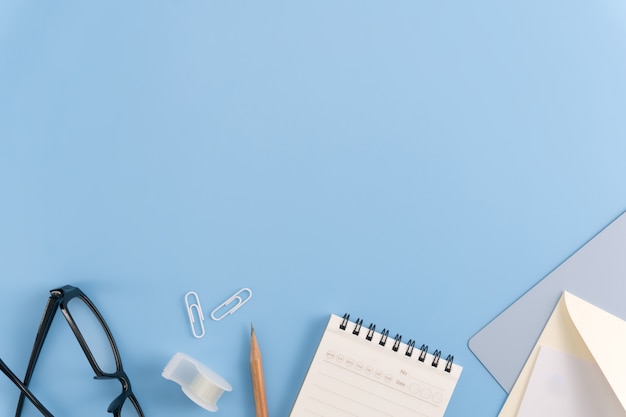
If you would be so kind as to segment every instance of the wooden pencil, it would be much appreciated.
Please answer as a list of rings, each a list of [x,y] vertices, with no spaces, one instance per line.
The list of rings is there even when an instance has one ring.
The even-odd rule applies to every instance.
[[[251,374],[256,413],[256,417],[268,417],[264,378],[261,353],[259,347],[255,333],[254,328],[251,323],[251,338],[250,361]]]

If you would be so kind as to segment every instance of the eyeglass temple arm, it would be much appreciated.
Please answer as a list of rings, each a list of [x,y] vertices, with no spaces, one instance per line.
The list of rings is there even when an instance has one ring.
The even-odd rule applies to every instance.
[[[46,337],[58,308],[61,298],[50,296],[40,323],[39,327],[25,376],[22,385],[27,388],[33,375],[34,369],[43,346]],[[20,417],[22,413],[25,397],[27,396],[26,392],[22,390],[17,404],[15,417]]]
[[[21,392],[21,396],[24,396],[29,399],[38,410],[46,417],[54,417],[39,401],[34,395],[10,369],[0,358],[0,370],[7,375],[10,380],[19,388]]]

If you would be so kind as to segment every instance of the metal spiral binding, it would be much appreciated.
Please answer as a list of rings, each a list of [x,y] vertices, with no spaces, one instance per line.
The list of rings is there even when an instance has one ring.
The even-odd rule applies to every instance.
[[[454,357],[455,356],[448,354],[446,360],[446,365],[444,370],[449,373],[450,373],[452,368]]]
[[[384,346],[386,345],[386,342],[389,334],[389,330],[385,329],[384,328],[381,332],[381,337],[379,343],[379,345]]]
[[[371,341],[375,332],[375,328],[376,328],[375,324],[371,323],[369,326],[368,331],[366,338],[366,340]]]
[[[342,322],[340,325],[340,329],[343,330],[345,330],[349,321],[349,319],[350,315],[346,313],[347,314],[344,314]]]
[[[428,351],[428,345],[422,344],[421,348],[420,349],[420,355],[418,359],[420,362],[424,362]]]
[[[397,352],[399,348],[401,341],[402,336],[400,334],[396,334],[395,338],[394,339],[394,344],[392,348],[393,351]]]
[[[440,358],[441,356],[441,351],[439,350],[435,350],[433,354],[434,357],[432,362],[431,366],[436,367],[438,367]]]
[[[414,349],[415,343],[415,341],[411,339],[407,342],[407,349],[405,353],[406,356],[411,357]]]
[[[438,368],[441,358],[442,352],[438,349],[433,352],[433,360],[430,366]],[[424,363],[428,353],[428,345],[422,344],[420,348],[420,353],[417,360]],[[452,369],[454,358],[454,356],[449,354],[445,359],[446,363],[443,371],[450,373]],[[415,348],[416,343],[413,339],[409,339],[405,353],[406,356],[411,357]],[[353,335],[359,336],[363,323],[363,319],[359,318],[354,323],[355,325],[352,331]],[[384,329],[380,332],[381,336],[378,344],[381,346],[385,346],[389,335],[389,330]],[[368,330],[364,340],[372,341],[376,327],[374,323],[370,323]],[[398,332],[394,338],[394,343],[391,349],[395,352],[398,351],[401,344],[402,337]],[[346,313],[343,317],[342,321],[338,327],[342,330],[346,330],[350,321],[350,315]]]

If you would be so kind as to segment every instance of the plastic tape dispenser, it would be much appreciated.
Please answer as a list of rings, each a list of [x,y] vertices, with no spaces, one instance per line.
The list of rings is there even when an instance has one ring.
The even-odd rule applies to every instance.
[[[226,380],[203,364],[188,355],[178,352],[172,358],[168,363],[162,372],[162,376],[166,379],[173,381],[180,385],[185,395],[197,404],[206,410],[214,412],[218,410],[217,401],[225,391],[232,392],[232,387]]]

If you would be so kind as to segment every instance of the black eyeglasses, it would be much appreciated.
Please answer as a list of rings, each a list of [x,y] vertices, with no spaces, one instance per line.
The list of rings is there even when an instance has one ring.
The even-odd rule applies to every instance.
[[[12,372],[0,358],[0,369],[21,390],[15,416],[20,417],[26,397],[45,417],[54,417],[32,393],[28,388],[37,361],[54,317],[59,307],[67,321],[95,374],[95,379],[116,379],[122,384],[122,393],[115,398],[110,404],[107,411],[115,417],[145,417],[135,396],[132,391],[129,378],[123,369],[118,349],[110,330],[100,313],[90,299],[77,287],[67,285],[62,288],[51,290],[49,299],[41,321],[23,382]]]

